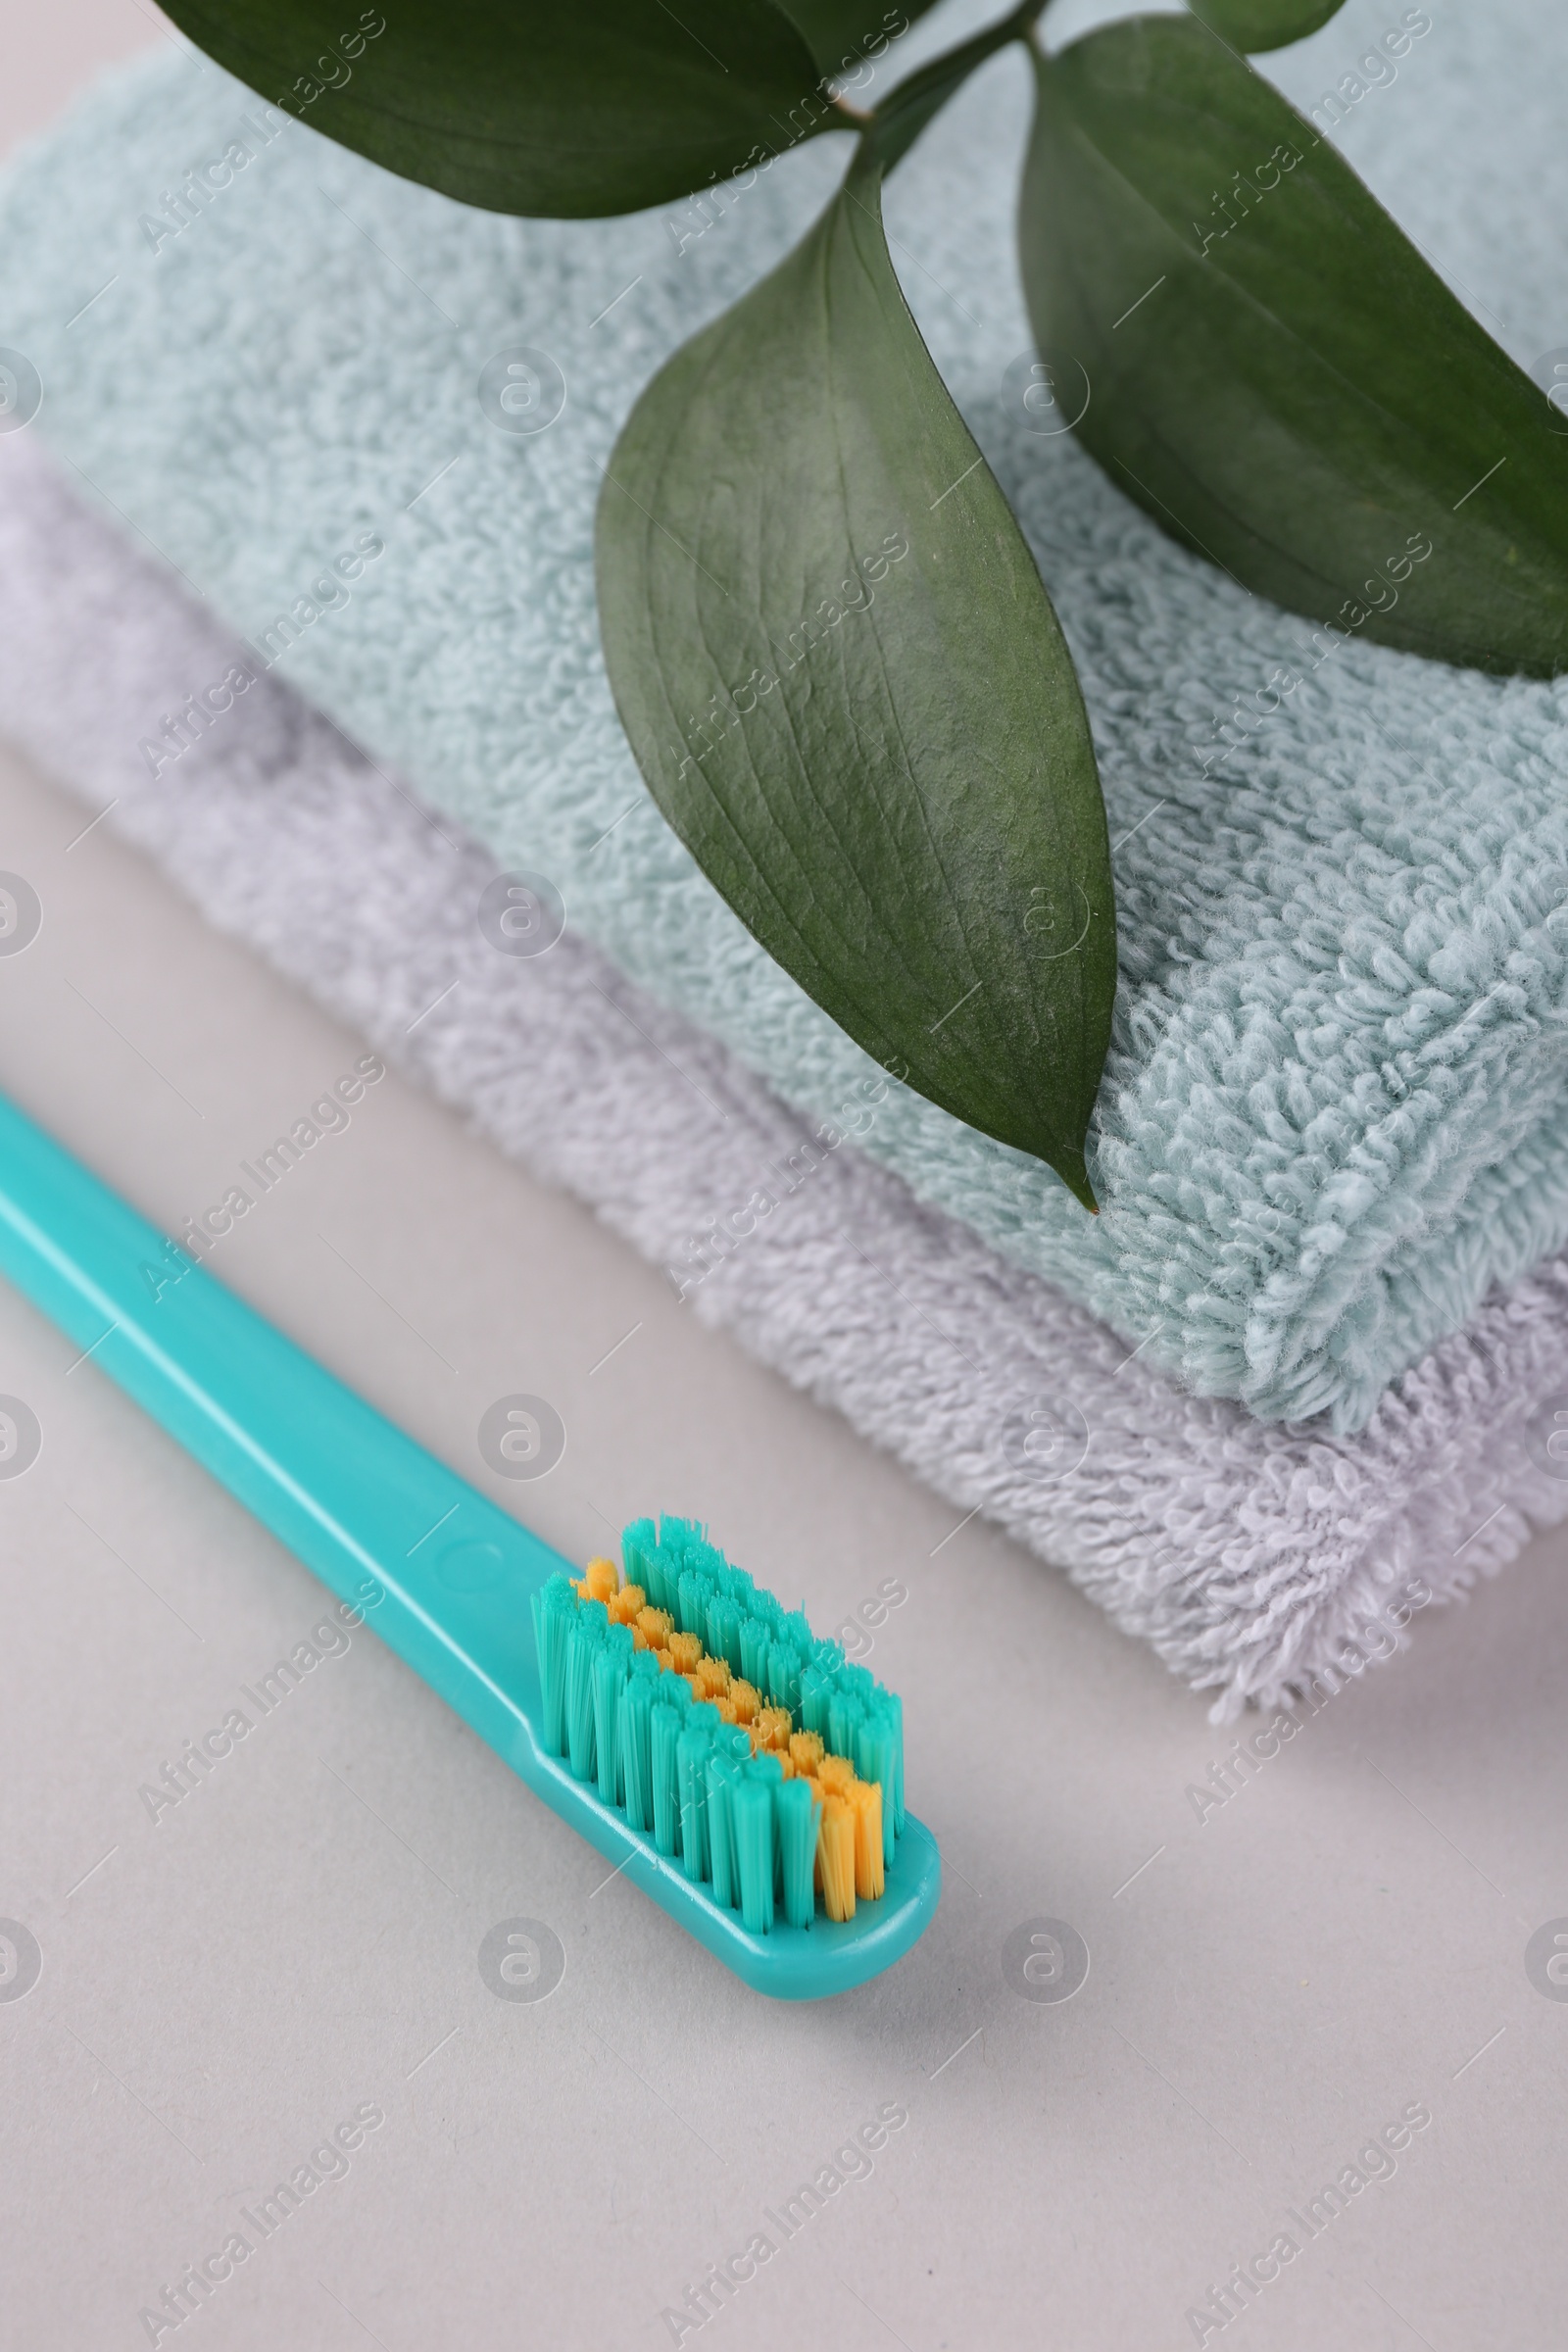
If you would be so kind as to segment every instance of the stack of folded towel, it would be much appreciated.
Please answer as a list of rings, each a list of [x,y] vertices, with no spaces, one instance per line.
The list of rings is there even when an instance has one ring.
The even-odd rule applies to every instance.
[[[834,140],[786,159],[733,205],[586,224],[501,220],[395,179],[275,113],[211,67],[172,55],[117,75],[15,169],[0,198],[0,344],[25,356],[44,389],[33,423],[0,436],[0,724],[195,897],[531,1166],[588,1199],[708,1316],[909,1463],[963,1509],[980,1508],[1056,1563],[1228,1713],[1351,1664],[1370,1625],[1403,1627],[1414,1595],[1448,1598],[1568,1510],[1568,1478],[1547,1443],[1568,1400],[1568,686],[1485,679],[1354,643],[1286,695],[1308,631],[1164,540],[1066,439],[1037,439],[1001,379],[1027,343],[1008,237],[1026,77],[1004,60],[940,121],[889,187],[894,250],[928,342],[1034,544],[1085,681],[1110,816],[1122,945],[1117,1023],[1089,1157],[1103,1214],[1089,1220],[1052,1174],[887,1081],[753,943],[669,833],[637,779],[598,655],[592,569],[593,502],[615,431],[653,368],[798,235],[843,165]],[[1444,11],[1418,87],[1383,91],[1376,185],[1396,211],[1439,122],[1456,122],[1504,47],[1495,8]],[[1502,218],[1465,265],[1533,354],[1545,262]],[[551,355],[566,397],[544,429],[525,432],[480,389],[486,362],[521,348]],[[517,956],[482,909],[519,869],[552,885],[567,927],[547,953]],[[1513,0],[1522,58],[1568,44]],[[936,34],[954,39],[976,12],[947,7]]]

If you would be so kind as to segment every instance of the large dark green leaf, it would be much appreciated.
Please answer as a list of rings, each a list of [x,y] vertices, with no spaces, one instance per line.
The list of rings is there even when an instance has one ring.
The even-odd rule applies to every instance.
[[[779,4],[801,31],[823,75],[855,82],[871,78],[865,70],[885,55],[889,44],[935,4],[935,0],[904,0],[904,5],[873,5],[873,0],[779,0]]]
[[[1252,53],[1274,50],[1302,38],[1319,29],[1342,6],[1345,0],[1188,0],[1193,12],[1237,50]]]
[[[342,144],[405,176],[497,213],[566,217],[610,215],[664,201],[786,148],[826,121],[817,65],[794,22],[771,0],[398,0],[355,14],[335,0],[171,0],[167,12],[194,42],[255,90]]]
[[[1024,181],[1020,225],[1022,268],[1036,337],[1048,360],[1071,355],[1090,376],[1091,398],[1077,434],[1131,495],[1177,537],[1287,607],[1434,657],[1500,671],[1551,674],[1568,665],[1568,453],[1541,394],[1472,319],[1335,151],[1261,79],[1190,18],[1122,21],[1039,64],[1039,110]]]
[[[806,240],[765,281],[675,356],[640,399],[611,462],[598,515],[599,596],[607,658],[620,714],[656,801],[719,891],[765,948],[850,1035],[913,1088],[985,1132],[1048,1160],[1090,1201],[1082,1147],[1106,1047],[1115,972],[1114,918],[1105,823],[1085,711],[1059,628],[1015,519],[940,380],[902,297],[880,221],[880,172],[862,163]]]

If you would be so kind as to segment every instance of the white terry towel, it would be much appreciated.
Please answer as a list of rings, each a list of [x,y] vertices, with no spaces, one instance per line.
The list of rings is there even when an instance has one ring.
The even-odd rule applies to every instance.
[[[1421,1597],[1453,1598],[1568,1512],[1568,1467],[1546,1449],[1559,1405],[1568,1416],[1568,1261],[1557,1257],[1481,1310],[1387,1392],[1362,1434],[1263,1424],[1230,1401],[1187,1396],[1090,1315],[929,1206],[851,1141],[812,1151],[811,1130],[712,1038],[651,1001],[570,930],[535,957],[498,953],[479,910],[495,862],[445,816],[435,817],[274,676],[261,676],[153,782],[137,742],[248,658],[205,612],[80,504],[31,434],[0,441],[0,726],[118,832],[140,845],[219,926],[247,941],[543,1179],[570,1188],[670,1276],[692,1308],[893,1452],[962,1510],[981,1510],[1070,1577],[1214,1702],[1216,1720],[1386,1652]]]
[[[1087,1219],[1051,1170],[896,1087],[861,1148],[1002,1254],[1055,1284],[1191,1388],[1285,1422],[1330,1410],[1340,1430],[1362,1428],[1386,1386],[1482,1302],[1568,1244],[1568,680],[1486,679],[1364,641],[1325,641],[1156,529],[1065,433],[1040,438],[1004,386],[1027,345],[1012,228],[1030,75],[1019,54],[992,61],[928,130],[888,185],[888,218],[906,290],[943,374],[1015,506],[1074,652],[1100,755],[1118,904],[1118,1007],[1088,1152],[1102,1214]],[[615,432],[653,368],[802,233],[847,162],[841,136],[804,143],[699,237],[678,209],[603,221],[514,220],[469,210],[381,171],[280,114],[252,133],[261,151],[181,229],[154,212],[198,161],[244,153],[254,95],[172,50],[108,80],[10,170],[0,190],[0,341],[22,353],[43,389],[34,431],[225,615],[285,664],[299,689],[503,860],[549,875],[580,931],[652,997],[716,1036],[802,1114],[829,1117],[877,1068],[748,934],[662,820],[639,777],[608,690],[594,603],[593,514]],[[1434,0],[1431,30],[1343,125],[1377,190],[1487,310],[1518,358],[1564,340],[1558,124],[1542,107],[1568,60],[1568,17],[1534,0]],[[485,367],[519,344],[548,351],[569,392],[547,432],[499,432],[477,389]],[[1385,0],[1355,0],[1276,65],[1309,106],[1384,27]],[[939,44],[994,13],[987,0],[947,0],[909,37]],[[327,565],[382,546],[348,592]]]

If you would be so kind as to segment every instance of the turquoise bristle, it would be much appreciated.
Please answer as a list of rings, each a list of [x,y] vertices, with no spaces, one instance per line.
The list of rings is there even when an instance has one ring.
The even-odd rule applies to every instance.
[[[767,1689],[767,1664],[770,1644],[768,1627],[753,1615],[742,1622],[739,1633],[741,1667],[743,1677],[764,1693]]]
[[[779,1640],[770,1644],[767,1653],[767,1693],[770,1703],[788,1708],[793,1719],[799,1717],[801,1706],[801,1662],[798,1652],[786,1642]]]
[[[707,1768],[709,1806],[708,1824],[710,1869],[715,1900],[723,1907],[734,1908],[738,1905],[740,1891],[736,1866],[730,1800],[746,1760],[750,1757],[750,1740],[744,1732],[728,1726],[718,1731]]]
[[[793,1927],[810,1927],[814,1911],[813,1878],[819,1807],[806,1782],[795,1778],[776,1788],[775,1815],[782,1863],[783,1904],[786,1920]]]
[[[646,1834],[653,1829],[650,1716],[657,1691],[657,1681],[634,1672],[627,1681],[620,1707],[621,1768],[627,1816],[632,1828]],[[651,1654],[643,1652],[635,1664]]]
[[[696,1718],[701,1713],[712,1715],[712,1709],[694,1710],[678,1739],[676,1752],[682,1853],[687,1878],[699,1882],[710,1876],[706,1766],[712,1747],[712,1732]]]
[[[800,1680],[802,1727],[827,1740],[828,1710],[834,1688],[829,1678],[817,1664],[808,1663],[802,1667]]]
[[[773,1925],[775,1858],[774,1845],[774,1789],[767,1779],[753,1779],[749,1773],[735,1784],[731,1795],[731,1818],[740,1887],[743,1924],[751,1934],[766,1934]]]
[[[682,1728],[679,1707],[662,1699],[652,1708],[650,1717],[654,1841],[661,1854],[671,1855],[676,1850],[679,1808],[676,1751]]]
[[[630,1523],[622,1533],[622,1558],[626,1582],[647,1590],[649,1575],[648,1562],[657,1548],[658,1537],[652,1520],[645,1518]]]
[[[659,1597],[650,1590],[650,1600],[668,1611],[677,1626],[681,1623],[678,1605],[678,1589],[681,1576],[689,1572],[703,1573],[710,1552],[702,1530],[693,1523],[667,1517],[662,1522],[659,1555],[655,1572]]]
[[[680,1571],[680,1556],[665,1544],[649,1557],[648,1602],[653,1606],[667,1611],[673,1617],[675,1613],[675,1591]]]
[[[633,1639],[629,1627],[616,1626],[610,1628],[593,1660],[593,1691],[598,1788],[601,1801],[613,1807],[620,1798],[618,1720],[620,1696],[634,1648]]]
[[[895,1853],[896,1822],[896,1736],[891,1711],[879,1705],[868,1712],[857,1728],[854,1760],[858,1777],[882,1784],[882,1827],[884,1865],[891,1866]]]
[[[778,1755],[770,1751],[763,1751],[756,1755],[744,1769],[744,1777],[753,1780],[766,1782],[774,1791],[776,1800],[777,1793],[784,1784],[784,1766]],[[774,1893],[776,1899],[782,1892],[781,1853],[775,1814],[773,1844],[774,1878]]]
[[[802,1663],[809,1659],[813,1645],[813,1637],[808,1620],[804,1612],[785,1613],[781,1612],[775,1629],[777,1638],[796,1650]]]
[[[594,1775],[595,1725],[593,1675],[595,1657],[607,1635],[607,1615],[602,1602],[589,1601],[581,1603],[569,1624],[566,1664],[564,1725],[567,1755],[573,1777],[583,1782]]]
[[[715,1748],[709,1756],[705,1769],[708,1796],[709,1873],[712,1883],[715,1901],[723,1908],[734,1908],[738,1889],[735,1881],[730,1800],[740,1770],[732,1758]]]
[[[717,1596],[710,1603],[707,1614],[706,1642],[709,1652],[715,1657],[725,1659],[735,1675],[741,1673],[740,1632],[741,1618],[737,1603],[724,1596]]]
[[[532,1609],[541,1688],[544,1742],[549,1753],[561,1755],[565,1747],[564,1724],[567,1642],[579,1599],[567,1577],[557,1573],[534,1597]]]
[[[878,1706],[886,1712],[890,1721],[894,1746],[894,1784],[892,1791],[895,1835],[903,1836],[905,1828],[905,1776],[903,1704],[900,1695],[879,1685],[877,1694]]]
[[[575,1580],[557,1574],[531,1599],[541,1696],[540,1740],[606,1806],[621,1808],[629,1826],[697,1885],[710,1885],[715,1904],[739,1912],[749,1933],[767,1934],[779,1917],[794,1930],[808,1930],[816,1917],[815,1870],[822,1806],[808,1777],[790,1776],[788,1758],[766,1747],[754,1755],[749,1729],[722,1721],[716,1705],[694,1694],[691,1681],[628,1625],[610,1621],[616,1602],[583,1598]],[[847,1662],[840,1643],[814,1639],[804,1610],[789,1611],[728,1561],[695,1523],[669,1518],[631,1522],[621,1539],[626,1581],[763,1697],[881,1789],[883,1863],[891,1867],[905,1823],[903,1703],[863,1667]]]
[[[695,1633],[701,1640],[705,1637],[707,1605],[711,1595],[710,1582],[695,1568],[687,1567],[680,1575],[678,1587],[678,1607],[673,1613],[679,1631]]]
[[[864,1713],[863,1704],[857,1694],[845,1690],[841,1685],[833,1690],[829,1698],[827,1742],[830,1752],[843,1755],[853,1762],[856,1754],[856,1730]]]

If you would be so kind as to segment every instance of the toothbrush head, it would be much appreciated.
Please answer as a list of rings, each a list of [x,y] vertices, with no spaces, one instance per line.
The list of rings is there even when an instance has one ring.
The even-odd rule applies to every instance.
[[[531,1715],[550,1802],[755,1988],[787,1998],[817,1998],[862,1982],[902,1956],[928,1924],[941,1886],[936,1841],[905,1808],[903,1702],[730,1562],[695,1524],[669,1517],[632,1522],[622,1537],[624,1576],[611,1559],[592,1560],[580,1580],[559,1573],[534,1590],[531,1602],[541,1704]]]

